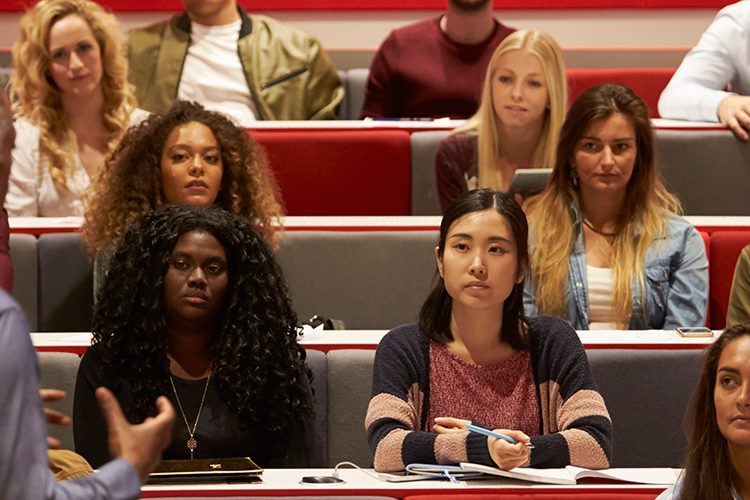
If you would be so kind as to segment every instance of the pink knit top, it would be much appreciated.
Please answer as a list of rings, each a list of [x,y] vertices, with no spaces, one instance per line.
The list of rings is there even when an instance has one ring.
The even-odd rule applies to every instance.
[[[520,430],[529,436],[540,435],[540,411],[532,369],[530,353],[526,351],[519,351],[509,359],[493,365],[482,366],[468,363],[449,351],[446,346],[430,341],[429,352],[430,378],[429,411],[425,430],[432,430],[433,419],[440,416],[460,418],[470,420],[490,428],[496,428]]]

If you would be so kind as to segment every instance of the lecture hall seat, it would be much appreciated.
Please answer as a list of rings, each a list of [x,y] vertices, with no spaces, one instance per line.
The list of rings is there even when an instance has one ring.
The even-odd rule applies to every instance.
[[[269,162],[279,184],[288,215],[299,216],[330,215],[360,215],[365,216],[410,215],[411,199],[410,137],[408,131],[398,130],[346,129],[336,130],[308,129],[256,129],[248,131],[266,150]]]

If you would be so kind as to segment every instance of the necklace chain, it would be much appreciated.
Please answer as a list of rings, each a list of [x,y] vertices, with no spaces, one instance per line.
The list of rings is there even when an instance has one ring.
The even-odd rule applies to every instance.
[[[616,237],[619,233],[619,231],[615,232],[606,232],[598,229],[590,222],[585,218],[583,218],[582,221],[585,226],[595,233],[606,237]]]
[[[190,426],[176,389],[172,376],[170,375],[170,381],[175,397],[177,403],[181,413],[189,435],[189,438],[186,443],[190,453],[190,460],[193,460],[193,454],[196,447],[197,449],[197,441],[194,436],[200,417],[203,408],[212,371],[210,367],[209,368],[208,374],[204,388],[203,393],[195,421],[191,430]]]

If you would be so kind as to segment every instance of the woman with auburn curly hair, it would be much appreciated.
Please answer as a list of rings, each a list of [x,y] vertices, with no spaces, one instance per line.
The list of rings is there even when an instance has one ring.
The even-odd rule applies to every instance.
[[[169,205],[146,215],[121,239],[98,297],[93,316],[93,342],[81,361],[74,399],[74,435],[77,449],[95,468],[108,460],[107,431],[96,405],[94,390],[101,385],[113,390],[130,421],[136,422],[155,413],[154,401],[159,394],[167,394],[178,412],[172,442],[162,456],[166,459],[212,458],[250,456],[262,467],[308,467],[314,440],[309,372],[304,365],[305,352],[297,343],[297,318],[292,309],[285,280],[269,246],[244,217],[230,214],[216,207]]]
[[[673,329],[680,326],[704,326],[706,319],[708,273],[705,247],[699,232],[681,216],[680,202],[663,184],[656,161],[653,133],[646,104],[628,88],[618,84],[605,84],[586,90],[572,104],[561,130],[555,165],[549,182],[543,193],[526,201],[525,208],[531,228],[531,279],[526,281],[526,315],[547,314],[567,319],[577,329]]]
[[[132,224],[149,212],[164,204],[216,205],[230,212],[246,218],[275,246],[274,226],[280,223],[283,213],[275,180],[260,149],[243,128],[235,126],[225,115],[205,109],[195,102],[177,101],[166,113],[153,115],[128,131],[85,195],[86,208],[82,230],[84,240],[90,251],[95,252],[112,248]]]
[[[131,86],[127,81],[127,60],[121,52],[123,36],[114,17],[91,0],[42,0],[20,19],[21,35],[12,50],[14,70],[10,83],[16,118],[16,139],[8,193],[5,205],[11,216],[67,216],[83,214],[82,194],[103,164],[106,156],[114,149],[127,127],[143,118],[146,112],[137,109]]]
[[[658,500],[750,499],[750,385],[750,323],[742,323],[726,329],[718,339],[707,349],[698,383],[695,389],[688,414],[688,445],[684,471],[677,483],[659,496]]]

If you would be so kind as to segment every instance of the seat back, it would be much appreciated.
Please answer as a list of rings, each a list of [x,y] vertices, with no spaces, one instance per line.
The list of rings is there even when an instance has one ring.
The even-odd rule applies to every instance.
[[[60,352],[38,352],[41,372],[40,388],[65,390],[68,396],[61,401],[44,404],[48,407],[69,416],[73,416],[73,400],[78,368],[80,359],[77,354]],[[47,430],[48,435],[60,439],[62,449],[74,450],[74,443],[72,426],[48,425]]]
[[[711,251],[711,259],[709,268],[710,278],[710,288],[709,305],[711,312],[711,327],[715,329],[723,329],[726,325],[726,318],[729,300],[736,264],[743,248],[750,244],[750,231],[722,231],[713,232],[710,239]]]
[[[315,350],[306,350],[306,364],[313,374],[312,386],[314,398],[315,424],[314,426],[316,439],[315,454],[312,458],[311,463],[311,467],[316,468],[323,468],[328,466],[328,443],[327,430],[328,390],[327,357],[323,352]]]
[[[677,68],[671,67],[637,67],[635,68],[570,68],[566,70],[569,95],[569,102],[573,102],[579,95],[589,88],[598,85],[608,83],[617,83],[627,86],[645,102],[649,109],[650,117],[658,117],[658,100],[663,90],[669,82]]]
[[[384,130],[358,129],[336,130],[308,129],[286,130],[256,129],[250,133],[266,150],[269,162],[279,184],[288,215],[300,216],[327,215],[410,215],[410,148],[408,132],[403,130]]]
[[[358,120],[364,105],[366,88],[369,77],[369,68],[354,68],[346,71],[348,98],[348,112],[347,119],[354,120]]]
[[[295,310],[303,321],[315,314],[343,320],[347,329],[389,329],[399,324],[415,321],[419,308],[429,293],[436,268],[434,250],[437,240],[437,231],[288,231],[283,234],[277,256],[289,285]]]
[[[450,131],[427,131],[425,132],[414,132],[411,136],[411,163],[412,167],[411,178],[411,215],[440,215],[442,212],[440,207],[435,175],[435,155],[440,141],[448,135]]]
[[[685,215],[750,215],[750,199],[747,195],[747,188],[750,184],[750,144],[740,141],[729,130],[674,130],[656,129],[657,155],[667,188],[681,199]]]
[[[362,467],[372,467],[372,457],[367,441],[364,422],[372,390],[372,375],[375,350],[332,350],[327,354],[328,362],[329,405],[328,410],[329,465],[333,466],[342,461],[351,461]]]
[[[587,351],[589,363],[600,392],[605,401],[613,423],[614,433],[612,467],[681,467],[684,456],[686,443],[683,424],[685,412],[693,390],[698,380],[703,352],[697,349],[676,350],[594,349]]]
[[[39,274],[37,250],[37,238],[31,234],[11,233],[9,241],[10,252],[13,263],[14,278],[13,297],[21,306],[27,318],[31,331],[38,331],[38,280]]]
[[[82,244],[80,233],[47,233],[40,235],[38,242],[39,274],[39,316],[38,331],[90,331],[93,302],[93,278],[92,265]]]

